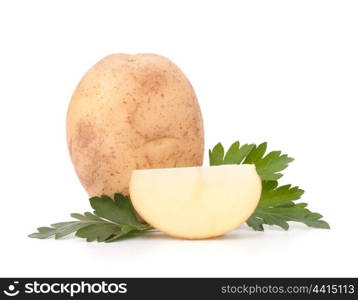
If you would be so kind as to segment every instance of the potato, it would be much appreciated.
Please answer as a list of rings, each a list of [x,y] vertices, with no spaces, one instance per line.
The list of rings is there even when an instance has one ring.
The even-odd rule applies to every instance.
[[[261,180],[255,169],[255,165],[228,165],[205,167],[173,168],[148,170],[134,170],[130,184],[130,194],[133,205],[137,212],[144,220],[157,229],[175,237],[191,239],[201,239],[219,236],[234,229],[247,220],[254,211],[259,201],[261,193]]]
[[[75,90],[68,109],[67,120],[67,140],[69,152],[77,174],[82,184],[90,196],[96,196],[104,194],[111,196],[115,193],[121,193],[127,195],[130,177],[133,169],[180,167],[201,165],[203,160],[204,142],[203,124],[200,108],[194,91],[188,80],[179,68],[168,59],[162,56],[151,54],[138,54],[134,55],[120,54],[113,54],[105,57],[93,66],[84,76]]]

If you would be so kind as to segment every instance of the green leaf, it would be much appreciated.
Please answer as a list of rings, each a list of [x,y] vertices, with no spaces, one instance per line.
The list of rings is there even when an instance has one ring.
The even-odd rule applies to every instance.
[[[299,222],[311,227],[329,229],[329,224],[323,220],[321,220],[322,215],[312,212],[308,209],[306,203],[295,203],[295,201],[300,199],[304,192],[303,190],[297,187],[292,187],[289,185],[278,186],[277,181],[263,181],[263,187],[261,197],[258,206],[255,211],[247,221],[247,225],[253,228],[254,230],[263,231],[264,229],[263,225],[276,225],[286,230],[290,229],[288,222]]]
[[[264,220],[262,219],[254,212],[251,216],[246,222],[248,226],[252,227],[254,230],[259,231],[264,231],[264,226],[263,228]]]
[[[87,221],[89,222],[94,221],[94,222],[98,221],[102,221],[100,220],[102,219],[93,214],[89,212],[85,212],[83,215],[76,213],[72,213],[71,216],[72,217],[79,220],[83,221]]]
[[[112,242],[125,238],[133,237],[136,235],[142,235],[146,230],[150,230],[150,228],[148,225],[147,228],[148,229],[138,230],[134,227],[130,225],[126,225],[121,228],[121,231],[116,234],[109,239],[106,240],[107,243]]]
[[[281,151],[273,151],[268,154],[264,157],[256,161],[255,163],[257,171],[260,176],[262,180],[276,180],[282,177],[282,174],[277,172],[284,170],[286,167],[287,169],[288,164],[294,160],[294,159],[287,156],[288,155],[283,155],[282,156]]]
[[[254,146],[251,151],[252,152],[249,152],[246,158],[243,163],[246,164],[253,164],[261,159],[265,153],[267,148],[267,142],[263,143],[258,146],[254,145]]]
[[[219,165],[223,164],[224,154],[224,149],[221,143],[219,143],[211,150],[209,150],[209,157],[210,165],[214,166],[215,165]]]
[[[90,203],[95,210],[94,213],[86,212],[82,214],[75,213],[71,214],[72,218],[76,219],[76,221],[63,222],[52,224],[51,227],[39,227],[37,232],[30,234],[29,237],[43,239],[48,238],[53,236],[57,239],[72,233],[79,237],[84,238],[89,242],[93,241],[104,242],[115,241],[134,233],[140,234],[153,229],[149,225],[140,223],[136,216],[133,208],[128,197],[126,197],[120,194],[116,194],[113,200],[109,196],[104,195],[100,197],[94,197],[90,199]]]
[[[83,238],[85,238],[87,242],[98,241],[98,242],[102,242],[118,232],[120,232],[120,227],[117,225],[109,223],[103,223],[99,224],[93,224],[89,226],[85,227],[81,229],[76,232],[76,236]]]
[[[140,225],[137,219],[133,208],[129,198],[119,194],[116,194],[114,200],[104,194],[100,197],[94,197],[90,198],[90,203],[92,207],[95,211],[94,212],[98,217],[104,218],[113,222],[117,224],[121,224]]]
[[[256,169],[262,180],[272,181],[277,180],[283,175],[279,172],[287,168],[288,164],[293,161],[293,158],[289,157],[285,154],[281,154],[281,151],[273,151],[264,156],[267,148],[267,143],[263,143],[258,146],[254,144],[245,144],[241,146],[238,141],[231,145],[226,154],[224,148],[221,143],[217,144],[212,150],[209,150],[209,157],[210,165],[235,164],[255,164]]]
[[[247,156],[253,149],[256,146],[253,144],[247,144],[240,146],[239,142],[235,142],[237,143],[232,144],[228,151],[227,152],[224,159],[223,164],[240,164]]]
[[[50,225],[53,227],[41,227],[37,228],[38,232],[33,233],[28,236],[31,238],[45,239],[54,236],[56,240],[57,239],[70,234],[77,231],[78,230],[87,226],[89,226],[89,224],[75,221],[68,221],[70,222],[65,222],[57,223]]]
[[[291,185],[285,185],[277,187],[278,183],[275,181],[265,181],[261,184],[263,184],[263,189],[260,202],[260,207],[275,207],[291,203],[292,201],[300,199],[304,192],[303,190],[298,187],[291,187]]]

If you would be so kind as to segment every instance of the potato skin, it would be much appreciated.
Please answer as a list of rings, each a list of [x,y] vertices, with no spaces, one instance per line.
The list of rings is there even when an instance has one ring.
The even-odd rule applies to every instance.
[[[105,57],[92,67],[82,78],[74,92],[67,112],[67,143],[72,162],[80,181],[90,197],[105,194],[111,196],[115,193],[120,193],[128,195],[128,188],[132,170],[139,169],[196,166],[201,165],[203,161],[204,143],[203,123],[200,108],[193,89],[186,77],[178,67],[168,59],[162,56],[151,54],[138,54],[134,55],[120,54],[112,54]]]

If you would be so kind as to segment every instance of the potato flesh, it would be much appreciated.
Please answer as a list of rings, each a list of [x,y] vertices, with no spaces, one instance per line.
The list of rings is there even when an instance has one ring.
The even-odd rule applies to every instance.
[[[142,218],[155,228],[172,236],[191,239],[199,239],[219,236],[236,228],[252,214],[258,203],[261,192],[261,182],[254,165],[226,165],[222,166],[177,168],[165,169],[137,170],[133,171],[130,184],[130,194],[133,205]]]

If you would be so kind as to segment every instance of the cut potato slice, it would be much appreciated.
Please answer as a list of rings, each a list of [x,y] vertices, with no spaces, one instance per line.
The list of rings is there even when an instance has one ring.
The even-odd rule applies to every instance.
[[[201,239],[219,236],[234,229],[247,220],[254,211],[259,201],[261,193],[261,181],[256,171],[255,165],[226,165],[206,167],[195,167],[137,170],[133,171],[130,183],[130,196],[134,207],[138,213],[144,220],[157,229],[170,235],[176,237],[191,239]]]

